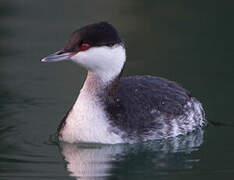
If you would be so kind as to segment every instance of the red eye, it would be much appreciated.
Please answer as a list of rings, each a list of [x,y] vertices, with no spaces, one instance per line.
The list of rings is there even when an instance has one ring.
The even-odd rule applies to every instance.
[[[82,43],[80,47],[80,49],[84,51],[90,48],[90,45],[86,43]]]

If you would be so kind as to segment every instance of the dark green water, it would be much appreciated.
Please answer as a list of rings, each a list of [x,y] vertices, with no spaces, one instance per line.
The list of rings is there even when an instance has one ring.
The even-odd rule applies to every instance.
[[[78,0],[63,1],[59,0],[42,1],[22,0],[17,1],[9,0],[1,0],[0,7],[0,149],[0,179],[117,179],[217,179],[234,179],[234,127],[207,127],[202,131],[196,132],[184,137],[173,138],[168,140],[128,146],[86,146],[78,147],[74,145],[51,143],[50,136],[54,134],[60,121],[73,103],[85,78],[85,71],[76,65],[67,62],[50,64],[40,63],[41,58],[63,47],[68,36],[73,30],[86,24],[103,20],[108,21],[116,26],[126,41],[127,47],[127,64],[124,75],[147,74],[162,76],[178,82],[191,91],[204,105],[208,120],[230,123],[234,124],[233,113],[234,85],[233,81],[234,75],[234,16],[233,5],[227,1],[183,1],[128,0],[120,1],[88,0],[84,1]]]

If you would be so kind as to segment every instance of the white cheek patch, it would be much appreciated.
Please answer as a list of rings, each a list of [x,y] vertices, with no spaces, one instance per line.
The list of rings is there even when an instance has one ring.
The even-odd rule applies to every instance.
[[[94,47],[89,49],[85,51],[82,51],[71,57],[72,61],[82,66],[96,74],[105,82],[112,80],[115,77],[120,73],[125,62],[126,57],[125,53],[125,49],[120,45],[110,47],[106,46],[100,47]]]
[[[71,57],[71,60],[79,65],[80,65],[85,68],[89,70],[87,67],[86,62],[87,56],[86,55],[89,50],[85,51],[87,52],[81,51],[75,54]]]

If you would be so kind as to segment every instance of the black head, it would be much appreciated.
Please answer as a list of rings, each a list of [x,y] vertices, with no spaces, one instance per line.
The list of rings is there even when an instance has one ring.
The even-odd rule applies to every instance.
[[[72,61],[81,66],[84,67],[89,71],[95,74],[104,82],[112,80],[119,75],[121,71],[126,60],[126,55],[124,45],[122,40],[117,30],[110,24],[106,22],[97,23],[85,26],[73,32],[69,38],[64,48],[46,57],[41,60],[43,62],[55,62],[59,61],[68,60]]]
[[[110,24],[106,22],[98,22],[100,23],[96,23],[85,26],[73,32],[69,38],[63,50],[63,54],[65,52],[75,52],[83,50],[81,49],[87,47],[82,47],[82,45],[84,45],[88,46],[87,48],[91,47],[108,46],[112,46],[116,44],[120,44],[123,45],[123,42],[117,30]]]

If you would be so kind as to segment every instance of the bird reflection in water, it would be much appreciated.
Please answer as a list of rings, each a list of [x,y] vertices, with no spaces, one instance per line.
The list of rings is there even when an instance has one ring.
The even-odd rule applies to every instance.
[[[191,133],[186,136],[179,136],[172,138],[162,140],[147,142],[139,144],[111,145],[85,144],[74,144],[60,143],[61,151],[67,163],[66,169],[70,172],[70,176],[76,177],[78,179],[90,179],[97,178],[104,179],[117,176],[122,178],[125,177],[133,176],[139,177],[139,175],[155,176],[156,175],[165,175],[170,173],[170,171],[181,169],[187,169],[192,168],[193,163],[199,161],[199,159],[191,160],[191,156],[187,156],[192,152],[197,151],[203,142],[203,129],[199,129],[195,132]],[[142,172],[146,174],[141,174]]]

